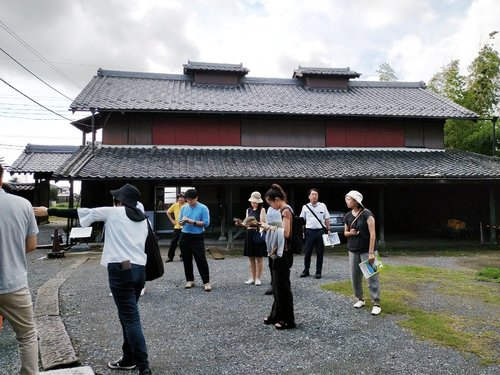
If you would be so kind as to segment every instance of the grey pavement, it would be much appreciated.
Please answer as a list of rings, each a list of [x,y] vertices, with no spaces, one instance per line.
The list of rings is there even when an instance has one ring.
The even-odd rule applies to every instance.
[[[322,279],[298,278],[302,268],[302,257],[296,256],[291,278],[294,297],[297,330],[278,331],[261,323],[270,310],[273,298],[263,294],[269,282],[269,272],[266,264],[262,286],[246,285],[242,283],[248,278],[247,259],[240,256],[229,256],[222,260],[209,259],[211,279],[214,290],[210,293],[204,292],[195,266],[196,288],[185,290],[182,262],[165,263],[166,273],[161,279],[147,283],[147,293],[140,301],[141,313],[153,374],[399,374],[500,374],[500,366],[481,366],[476,358],[417,338],[396,324],[402,317],[386,315],[371,317],[369,307],[358,310],[352,308],[352,298],[321,290],[321,284],[348,278],[348,255],[327,254]],[[99,265],[100,253],[72,254],[63,259],[46,260],[43,256],[47,251],[38,250],[28,255],[30,284],[35,295],[39,287],[63,270],[72,267],[82,256],[87,260],[72,271],[60,288],[59,295],[61,316],[82,366],[89,366],[96,375],[136,373],[106,369],[107,361],[119,358],[121,351],[121,331],[115,307],[109,292],[105,268]],[[0,375],[14,375],[18,360],[14,337],[8,324],[0,335]],[[385,263],[394,264],[402,262],[420,264],[452,264],[453,258],[430,257],[426,258],[388,257]],[[382,282],[382,309],[384,303]],[[163,256],[167,248],[162,248]]]

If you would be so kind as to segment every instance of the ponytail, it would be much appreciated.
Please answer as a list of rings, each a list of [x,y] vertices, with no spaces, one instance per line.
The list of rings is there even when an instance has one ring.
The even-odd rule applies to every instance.
[[[272,184],[270,189],[266,192],[265,197],[274,200],[277,198],[279,198],[284,201],[286,202],[287,201],[287,197],[284,191],[280,185],[276,184]]]

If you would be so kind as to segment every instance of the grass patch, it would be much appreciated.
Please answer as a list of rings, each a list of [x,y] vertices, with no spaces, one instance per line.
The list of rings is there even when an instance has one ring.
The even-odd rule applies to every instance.
[[[430,267],[386,265],[384,270],[380,275],[382,294],[382,314],[391,314],[405,316],[398,324],[412,331],[416,336],[463,352],[477,355],[483,365],[500,363],[500,354],[497,349],[500,342],[500,295],[498,285],[478,282],[474,270],[450,270]],[[323,285],[322,289],[352,296],[351,281],[341,281]],[[365,297],[370,295],[365,281],[364,282]],[[431,297],[434,302],[427,304],[425,300]],[[488,276],[497,273],[487,272]]]
[[[500,283],[500,268],[488,267],[489,268],[485,268],[478,272],[477,276],[477,280],[482,281],[495,282]]]

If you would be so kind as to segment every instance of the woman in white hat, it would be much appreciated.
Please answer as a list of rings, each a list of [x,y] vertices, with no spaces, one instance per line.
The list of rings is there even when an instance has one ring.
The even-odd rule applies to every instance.
[[[260,279],[263,271],[263,257],[267,256],[267,252],[265,240],[265,234],[261,232],[257,224],[266,222],[266,212],[263,206],[263,202],[261,195],[258,191],[253,191],[248,201],[250,202],[250,206],[246,211],[246,215],[244,221],[235,220],[235,225],[247,227],[247,230],[244,245],[244,256],[247,256],[249,260],[250,278],[244,283],[250,285],[254,284],[258,286],[262,284]]]
[[[362,194],[355,190],[346,193],[345,200],[347,207],[351,211],[346,214],[344,221],[345,223],[344,234],[347,239],[347,247],[349,252],[349,256],[351,279],[354,294],[357,300],[354,304],[355,309],[365,306],[363,294],[362,283],[363,275],[358,264],[367,259],[371,262],[376,258],[374,253],[376,241],[375,222],[373,214],[363,206],[362,202],[363,198]],[[380,302],[380,286],[378,273],[368,279],[371,300],[373,305],[372,311],[372,315],[377,315],[381,313]]]

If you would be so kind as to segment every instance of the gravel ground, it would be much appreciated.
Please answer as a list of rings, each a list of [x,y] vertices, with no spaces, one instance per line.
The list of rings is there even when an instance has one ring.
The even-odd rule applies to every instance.
[[[269,313],[273,298],[263,294],[269,282],[269,274],[266,266],[262,286],[248,286],[243,283],[247,278],[247,259],[242,257],[228,257],[223,260],[209,260],[213,292],[207,293],[202,290],[200,279],[195,267],[196,288],[185,290],[182,262],[175,261],[166,265],[166,273],[161,279],[147,283],[147,292],[140,302],[141,313],[153,374],[418,374],[500,374],[500,366],[481,366],[475,357],[419,340],[396,324],[398,317],[382,315],[378,317],[371,317],[369,308],[354,310],[351,298],[320,290],[320,284],[348,278],[348,256],[328,254],[325,258],[323,279],[299,278],[302,267],[302,257],[296,257],[291,278],[298,326],[296,330],[278,331],[261,323],[263,318]],[[44,282],[74,261],[73,256],[88,257],[88,261],[74,271],[60,289],[61,314],[83,365],[89,365],[97,375],[129,373],[106,369],[106,362],[120,356],[121,332],[114,304],[110,296],[105,268],[99,265],[100,254],[75,254],[60,260],[39,259],[48,251],[38,250],[29,254],[29,277],[33,295]],[[14,375],[18,359],[14,337],[8,323],[0,335],[0,375]],[[455,258],[425,257],[407,257],[385,257],[387,264],[411,263],[444,266],[453,262]]]

